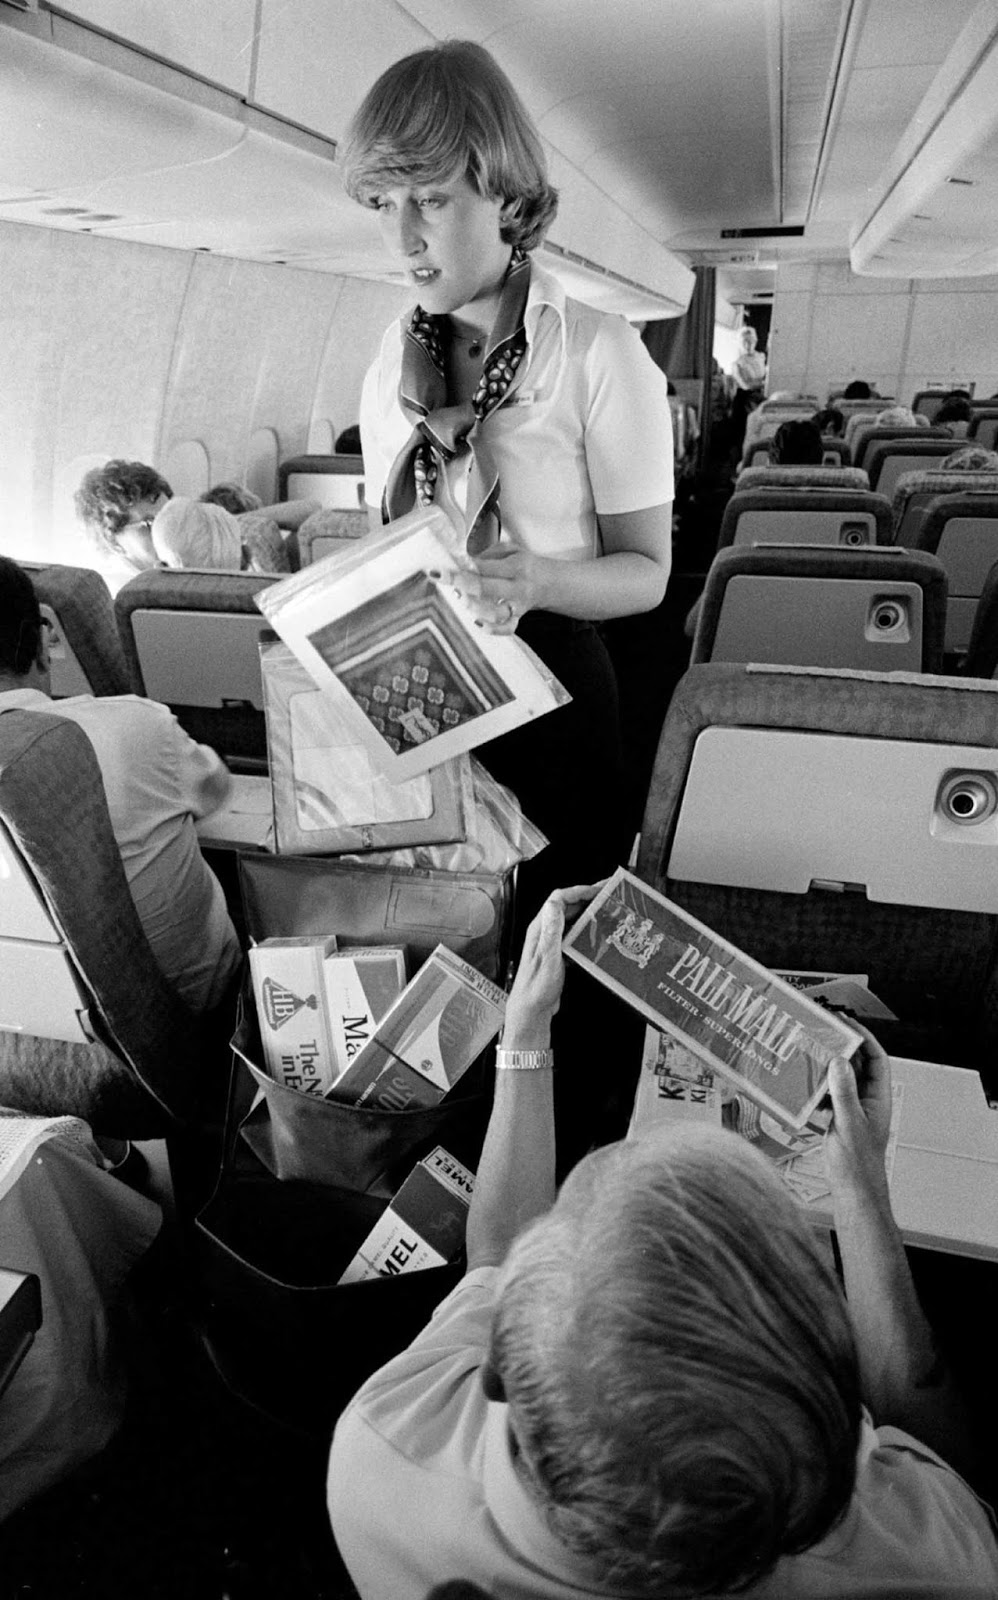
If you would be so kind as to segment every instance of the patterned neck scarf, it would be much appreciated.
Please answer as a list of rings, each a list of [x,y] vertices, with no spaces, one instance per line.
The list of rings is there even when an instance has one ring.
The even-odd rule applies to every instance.
[[[441,467],[467,450],[472,454],[466,506],[466,543],[469,554],[478,554],[500,540],[501,528],[498,471],[492,457],[487,421],[515,387],[518,371],[527,347],[524,316],[530,281],[530,260],[521,250],[515,248],[503,284],[495,323],[487,342],[482,374],[471,403],[447,405],[446,360],[450,336],[449,318],[430,316],[417,306],[405,335],[399,393],[400,408],[415,422],[413,432],[392,466],[385,489],[382,509],[385,520],[393,520],[415,507],[432,504]]]

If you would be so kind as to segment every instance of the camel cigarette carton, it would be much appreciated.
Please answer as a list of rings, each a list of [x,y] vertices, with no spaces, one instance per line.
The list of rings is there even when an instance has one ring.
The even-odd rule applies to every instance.
[[[437,1104],[497,1034],[503,1022],[506,993],[443,945],[438,944],[377,1027],[373,1038],[363,1047],[334,1087],[335,1096],[387,1110],[401,1110]]]
[[[859,1033],[627,871],[618,868],[566,937],[565,953],[641,1013],[656,1028],[675,1037],[763,1109],[795,1129],[801,1129],[826,1093],[829,1065],[834,1056],[851,1057],[863,1041]]]
[[[250,969],[266,1069],[277,1082],[307,1093],[320,1094],[334,1081],[337,1072],[325,1001],[324,962],[337,948],[335,936],[308,936],[269,938],[249,948]]]
[[[334,1084],[349,1068],[351,1063],[373,1036],[377,1025],[404,989],[406,980],[405,953],[400,946],[357,948],[328,955],[323,964],[324,991],[335,1073]]]
[[[379,1277],[388,1277],[446,1264],[457,1259],[464,1245],[466,1219],[474,1184],[474,1175],[440,1146],[415,1166],[338,1281],[345,1285]]]

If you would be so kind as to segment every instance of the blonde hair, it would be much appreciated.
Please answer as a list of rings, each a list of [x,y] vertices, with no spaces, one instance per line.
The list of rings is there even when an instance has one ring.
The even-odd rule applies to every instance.
[[[493,1332],[492,1363],[502,1380],[524,1469],[549,1526],[568,1548],[585,1558],[606,1589],[642,1596],[714,1594],[762,1577],[781,1557],[817,1543],[841,1515],[852,1496],[861,1413],[856,1353],[843,1296],[796,1207],[761,1156],[733,1133],[688,1127],[599,1151],[571,1172],[554,1209],[517,1240],[502,1272]]]
[[[237,519],[221,506],[177,495],[159,510],[153,521],[151,535],[156,555],[169,567],[239,571],[242,559],[242,537]]]
[[[484,48],[470,41],[451,40],[406,57],[390,66],[367,94],[352,122],[340,157],[346,191],[362,204],[371,205],[380,191],[393,186],[436,183],[460,172],[481,197],[506,201],[500,230],[503,240],[528,252],[539,244],[557,209],[557,192],[548,182],[546,160],[538,132],[507,76]]]

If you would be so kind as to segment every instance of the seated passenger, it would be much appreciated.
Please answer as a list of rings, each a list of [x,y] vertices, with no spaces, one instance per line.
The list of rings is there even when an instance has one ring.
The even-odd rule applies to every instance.
[[[165,503],[157,513],[152,525],[151,536],[156,555],[165,566],[176,569],[240,571],[243,559],[243,542],[237,517],[217,503],[207,503],[177,495]]]
[[[193,822],[224,805],[232,778],[215,752],[191,740],[166,707],[136,696],[49,698],[49,657],[46,633],[31,580],[12,560],[0,557],[0,712],[17,709],[51,713],[77,723],[91,742],[101,769],[111,823],[137,913],[155,957],[165,976],[194,1013],[209,1010],[222,1001],[240,965],[240,950],[219,883],[201,856]]]
[[[849,1305],[806,1217],[763,1156],[735,1133],[689,1123],[600,1149],[574,1168],[556,1198],[549,1024],[562,996],[564,914],[595,891],[575,888],[553,895],[529,929],[507,1009],[492,1115],[467,1222],[468,1273],[408,1349],[369,1380],[340,1417],[331,1449],[327,1496],[337,1544],[363,1600],[422,1600],[429,1586],[457,1574],[495,1594],[543,1596],[709,1596],[738,1592],[754,1597],[986,1596],[998,1586],[998,1551],[987,1511],[945,1461],[901,1427],[956,1453],[962,1445],[960,1419],[915,1296],[902,1243],[890,1215],[884,1160],[892,1101],[887,1058],[870,1038],[859,1081],[849,1063],[832,1063],[833,1119],[826,1152]]]
[[[863,380],[852,380],[843,391],[842,398],[847,400],[860,399],[869,399],[875,397],[875,391],[870,384]]]
[[[815,414],[814,422],[822,434],[838,437],[842,437],[845,431],[845,417],[841,410],[834,406],[829,406]]]
[[[986,448],[975,444],[969,444],[959,448],[935,464],[940,470],[955,471],[978,471],[991,473],[998,472],[998,452]]]
[[[262,498],[243,486],[233,482],[221,482],[203,493],[200,497],[201,502],[219,505],[235,516],[252,511],[258,511],[263,505]]]
[[[815,420],[787,420],[779,426],[770,444],[770,464],[783,466],[820,465],[823,460],[823,447],[820,431]]]
[[[358,422],[342,430],[335,440],[334,445],[334,453],[339,454],[353,454],[358,456],[362,454],[360,427]]]
[[[151,467],[139,462],[116,459],[86,473],[74,498],[75,509],[97,549],[101,573],[113,594],[139,572],[159,565],[151,540],[152,522],[158,510],[172,494],[169,484]]]
[[[879,428],[913,428],[921,426],[928,426],[928,419],[921,413],[916,414],[910,408],[901,406],[891,406],[877,413],[873,419],[873,426]]]
[[[969,399],[959,394],[952,394],[947,396],[933,417],[932,422],[933,427],[948,427],[950,434],[955,438],[966,438],[972,416],[972,409]]]

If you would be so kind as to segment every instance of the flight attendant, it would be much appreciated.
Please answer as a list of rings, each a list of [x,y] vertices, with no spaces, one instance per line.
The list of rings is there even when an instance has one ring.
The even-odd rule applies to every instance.
[[[347,192],[377,213],[384,240],[419,304],[387,330],[362,392],[361,427],[367,494],[380,523],[434,500],[447,512],[473,565],[455,580],[484,629],[517,635],[534,648],[571,693],[572,703],[477,751],[495,775],[516,792],[525,811],[552,843],[520,876],[521,913],[527,918],[557,882],[591,880],[618,865],[629,849],[615,675],[598,623],[655,608],[664,595],[670,565],[673,452],[666,380],[627,321],[575,302],[532,256],[558,207],[538,134],[508,79],[485,50],[472,42],[450,41],[399,60],[376,82],[355,116],[342,157]]]

